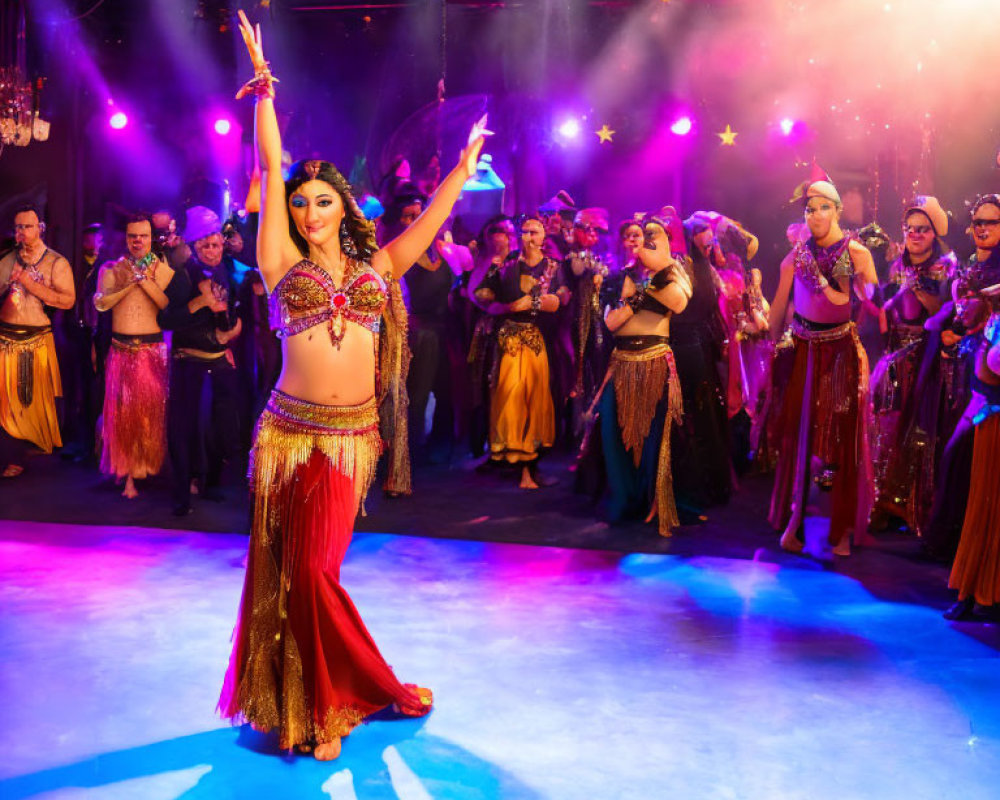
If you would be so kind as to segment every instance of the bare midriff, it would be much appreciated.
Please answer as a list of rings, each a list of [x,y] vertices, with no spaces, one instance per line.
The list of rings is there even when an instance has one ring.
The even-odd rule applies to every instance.
[[[365,402],[375,395],[375,333],[351,321],[346,321],[344,336],[338,349],[333,343],[325,322],[282,340],[283,368],[275,388],[289,395],[308,402],[324,405],[355,405]]]
[[[896,305],[897,314],[901,320],[920,320],[925,314],[925,308],[912,290],[908,289],[903,289],[901,298]]]
[[[821,323],[845,323],[850,320],[851,306],[850,302],[840,306],[834,305],[821,294],[813,292],[796,277],[793,287],[793,299],[795,312],[800,316],[811,321]],[[842,285],[839,280],[837,284]]]
[[[629,319],[619,328],[614,332],[614,336],[641,336],[648,335],[669,336],[669,315],[665,316],[648,310],[641,310]]]

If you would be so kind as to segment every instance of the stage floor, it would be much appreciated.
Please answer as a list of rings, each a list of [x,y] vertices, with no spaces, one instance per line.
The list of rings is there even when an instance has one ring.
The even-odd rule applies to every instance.
[[[0,680],[5,718],[1,736],[0,798],[404,798],[687,798],[985,800],[1000,797],[1000,634],[996,626],[947,623],[937,607],[901,601],[885,568],[870,582],[805,559],[775,557],[762,551],[758,559],[621,553],[377,534],[358,534],[343,569],[343,581],[399,678],[433,687],[437,706],[427,719],[373,721],[348,737],[340,760],[325,764],[277,753],[270,739],[223,724],[214,714],[241,587],[245,535],[0,521]]]

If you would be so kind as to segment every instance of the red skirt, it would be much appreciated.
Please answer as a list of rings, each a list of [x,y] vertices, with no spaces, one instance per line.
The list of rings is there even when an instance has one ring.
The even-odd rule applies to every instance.
[[[328,742],[346,735],[366,717],[394,703],[404,715],[418,716],[428,712],[431,702],[430,692],[399,682],[377,648],[339,578],[358,508],[373,478],[381,448],[375,399],[358,406],[334,407],[311,404],[274,391],[257,425],[250,472],[254,511],[246,575],[232,653],[218,708],[223,716],[265,731],[278,728],[281,747]]]
[[[788,523],[794,510],[805,505],[808,496],[810,473],[817,463],[833,470],[829,542],[836,546],[852,527],[858,539],[865,533],[871,508],[873,480],[868,440],[869,397],[867,358],[853,324],[849,323],[832,330],[815,332],[793,327],[795,346],[791,374],[785,387],[777,420],[779,454],[768,521],[776,528],[782,530]]]
[[[145,336],[125,337],[116,335],[106,362],[106,387],[103,411],[101,472],[121,478],[130,475],[137,480],[159,473],[164,461],[166,450],[166,410],[168,387],[168,369],[167,350],[161,336]]]

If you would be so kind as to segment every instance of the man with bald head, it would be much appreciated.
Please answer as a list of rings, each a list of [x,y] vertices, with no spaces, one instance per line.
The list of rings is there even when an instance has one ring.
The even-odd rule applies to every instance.
[[[827,539],[837,555],[849,554],[851,528],[859,538],[865,534],[871,502],[871,480],[866,421],[868,405],[868,361],[851,318],[851,287],[863,302],[869,302],[877,279],[870,251],[839,227],[843,205],[836,187],[828,179],[810,183],[803,194],[804,216],[810,235],[806,241],[796,243],[781,264],[779,285],[769,315],[772,339],[781,337],[790,297],[795,310],[790,330],[794,344],[793,369],[781,397],[779,416],[779,456],[769,516],[772,525],[783,532],[780,546],[792,552],[801,552],[804,542],[805,508],[811,484],[830,492],[831,515]]]

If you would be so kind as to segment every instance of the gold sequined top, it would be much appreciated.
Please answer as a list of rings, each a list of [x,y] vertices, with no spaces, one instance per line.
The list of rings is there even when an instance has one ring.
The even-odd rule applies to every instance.
[[[323,268],[304,258],[286,273],[275,287],[269,298],[270,327],[282,338],[290,337],[325,322],[335,345],[339,346],[345,331],[345,321],[350,320],[375,333],[379,333],[382,314],[387,302],[388,292],[385,281],[368,262],[348,260],[342,285],[338,287],[331,276]]]

